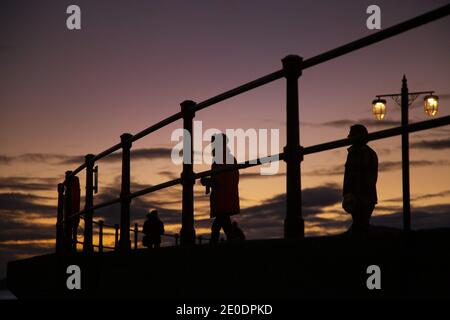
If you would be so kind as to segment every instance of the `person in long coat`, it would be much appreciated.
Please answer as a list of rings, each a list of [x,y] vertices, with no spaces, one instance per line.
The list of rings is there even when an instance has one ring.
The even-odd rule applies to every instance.
[[[208,194],[211,188],[210,203],[210,217],[214,219],[211,228],[211,243],[217,243],[219,239],[221,229],[223,229],[227,239],[232,239],[232,227],[231,216],[240,213],[239,193],[238,189],[239,179],[239,169],[212,174],[210,178],[205,178],[201,179],[201,183],[205,186]],[[228,147],[228,137],[224,134],[212,136],[213,148],[213,162],[211,168],[213,170],[225,167],[231,164],[237,164],[236,160],[232,155]]]
[[[378,158],[376,152],[368,146],[366,138],[368,133],[367,129],[363,125],[357,124],[350,128],[349,138],[355,138],[355,142],[352,146],[348,148],[348,154],[345,166],[345,170],[343,186],[343,206],[344,210],[351,214],[353,221],[351,231],[354,234],[367,233],[369,230],[369,222],[375,206],[377,202],[377,192],[376,187],[378,172]]]

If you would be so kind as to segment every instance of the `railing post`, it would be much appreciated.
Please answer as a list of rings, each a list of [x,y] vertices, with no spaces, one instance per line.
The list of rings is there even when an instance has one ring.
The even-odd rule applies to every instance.
[[[119,248],[119,225],[117,224],[116,223],[114,227],[115,229],[115,242],[114,246],[115,250],[118,250]]]
[[[63,252],[64,248],[64,226],[62,222],[64,218],[64,185],[63,183],[59,183],[57,187],[58,195],[57,217],[56,226],[56,252],[59,253]]]
[[[131,142],[132,135],[128,133],[121,134],[122,154],[122,178],[120,198],[121,198],[121,205],[120,228],[120,232],[119,249],[122,251],[129,251],[131,247],[130,236],[130,206],[131,200],[129,196],[130,194],[130,151],[132,144],[132,140]]]
[[[137,250],[138,246],[138,223],[135,223],[134,228],[134,249]]]
[[[198,238],[198,244],[201,245],[202,243],[202,238],[201,234]]]
[[[179,235],[177,232],[175,235],[175,246],[178,246],[179,244]]]
[[[402,80],[401,97],[401,107],[402,145],[402,176],[403,210],[403,227],[404,231],[411,231],[410,201],[410,190],[409,167],[409,135],[408,131],[409,115],[408,116],[409,110],[409,92],[405,75],[404,75]]]
[[[103,251],[103,230],[104,222],[103,220],[99,220],[98,224],[99,230],[98,248],[98,250],[101,254]]]
[[[182,225],[180,233],[181,235],[181,245],[195,245],[194,212],[194,205],[193,200],[194,196],[193,187],[195,182],[193,168],[193,120],[195,113],[195,109],[196,103],[189,100],[187,100],[181,103],[181,110],[183,117],[183,126],[184,130],[183,143],[183,171],[181,175],[182,185]]]
[[[73,244],[72,223],[72,219],[69,218],[72,213],[72,176],[71,178],[72,171],[66,171],[64,185],[65,185],[64,208],[64,221],[63,225],[64,231],[64,238],[63,242],[64,248],[64,252],[71,252],[73,249]]]
[[[300,166],[303,156],[301,152],[299,133],[299,115],[298,92],[298,79],[302,73],[301,68],[303,60],[301,57],[294,55],[287,55],[282,61],[284,73],[286,80],[286,93],[287,97],[286,104],[287,111],[286,130],[286,145],[284,149],[284,160],[286,164],[286,215],[284,223],[284,237],[287,239],[298,239],[304,237],[304,222],[302,218],[301,205],[301,179]]]
[[[86,170],[86,189],[85,199],[84,230],[84,236],[83,253],[93,253],[93,208],[93,178],[94,158],[94,154],[88,154],[85,156]]]

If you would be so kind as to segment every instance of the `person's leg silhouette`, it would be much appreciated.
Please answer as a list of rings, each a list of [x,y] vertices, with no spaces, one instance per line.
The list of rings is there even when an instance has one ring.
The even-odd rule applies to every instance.
[[[222,222],[222,227],[227,238],[227,240],[231,240],[233,236],[233,229],[231,220],[230,215],[226,214],[227,215],[224,215]]]
[[[212,224],[211,229],[211,243],[214,244],[218,243],[220,235],[221,223],[221,216],[216,216]]]

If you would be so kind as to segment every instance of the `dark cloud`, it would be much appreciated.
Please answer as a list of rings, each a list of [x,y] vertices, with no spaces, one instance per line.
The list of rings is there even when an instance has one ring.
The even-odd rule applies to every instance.
[[[131,150],[131,159],[134,160],[146,160],[160,158],[170,158],[172,150],[171,148],[150,148],[146,149],[139,149]],[[105,158],[105,161],[112,162],[116,162],[121,161],[122,157],[121,153],[115,153]]]
[[[142,149],[137,149],[131,150],[131,160],[147,160],[159,158],[167,158],[171,156],[172,148],[144,148]],[[121,152],[115,152],[101,159],[101,161],[109,163],[119,162],[122,160],[122,156]],[[74,165],[84,163],[84,156],[75,156],[73,157],[69,157],[65,160],[60,162],[60,164],[65,164],[69,165],[70,164]]]
[[[47,225],[41,224],[37,225],[31,220],[21,219],[23,220],[17,220],[17,215],[2,215],[2,218],[0,222],[0,227],[2,231],[0,234],[0,242],[12,240],[33,240],[50,239],[54,240],[55,236],[55,225]],[[26,218],[26,215],[21,217]]]
[[[39,201],[48,200],[53,198],[44,197],[31,194],[15,193],[0,193],[0,212],[19,212],[36,213],[44,215],[55,214],[56,210],[55,206],[39,203]]]
[[[62,165],[81,165],[84,161],[85,157],[80,155],[74,156],[61,154],[39,153],[28,153],[15,156],[0,155],[0,164],[9,164],[14,161],[29,162]],[[145,160],[170,157],[172,150],[171,148],[151,148],[145,149],[139,149],[131,150],[131,160]],[[105,162],[120,162],[122,156],[120,152],[116,152],[102,159]]]
[[[0,155],[0,164],[9,164],[13,162],[30,162],[34,163],[57,164],[80,164],[84,162],[84,156],[73,156],[61,154],[41,153],[25,153],[27,154],[22,154],[14,156]]]
[[[438,204],[436,205],[424,206],[411,209],[411,224],[413,229],[422,229],[433,228],[450,227],[450,204]],[[375,225],[379,225],[400,228],[402,228],[403,222],[403,215],[402,211],[398,211],[385,215],[374,215],[372,218],[371,223]]]
[[[6,262],[25,257],[50,252],[49,245],[35,245],[27,241],[55,239],[55,226],[46,224],[36,223],[35,217],[55,217],[56,212],[56,208],[50,205],[42,204],[43,200],[48,202],[49,198],[31,194],[13,193],[0,193],[0,278],[5,275]],[[15,241],[26,241],[21,244]]]
[[[414,141],[409,145],[412,146],[417,142],[427,141],[429,140],[433,141],[437,141],[437,144],[445,143],[439,141],[448,141],[448,137],[450,136],[450,128],[447,126],[443,126],[441,127],[433,128],[432,130],[428,130],[420,132],[414,134]]]
[[[337,127],[338,128],[346,127],[348,128],[353,125],[358,123],[364,125],[368,127],[373,127],[378,128],[398,126],[401,125],[399,121],[390,120],[386,120],[380,121],[373,119],[366,119],[354,120],[346,119],[342,119],[340,120],[330,121],[319,124],[314,124],[317,126]]]
[[[16,191],[39,191],[56,190],[56,186],[59,181],[55,178],[26,177],[20,176],[14,176],[10,177],[0,177],[0,189],[6,189]]]
[[[344,174],[344,161],[341,165],[336,165],[329,168],[323,168],[314,170],[307,172],[302,173],[303,175],[308,176],[334,176],[338,175],[343,176]],[[448,166],[450,163],[450,161],[446,160],[439,160],[435,161],[427,160],[411,160],[410,163],[410,167],[416,167],[439,166]],[[397,170],[401,169],[402,165],[402,161],[381,161],[378,168],[379,172],[385,172]]]
[[[84,156],[70,156],[61,154],[39,153],[29,153],[25,154],[19,155],[15,157],[10,157],[16,161],[40,163],[61,164],[65,163],[72,159],[78,163],[82,163],[84,160]]]
[[[432,198],[449,196],[450,194],[450,190],[445,190],[438,193],[432,193],[415,196],[412,200],[413,201],[423,200],[427,200]]]
[[[1,155],[0,156],[0,164],[9,164],[11,160],[11,158],[7,156]]]
[[[411,201],[415,201],[426,200],[436,198],[449,196],[450,194],[450,190],[445,190],[435,193],[422,194],[416,195],[412,195],[411,197]],[[402,201],[402,197],[396,197],[398,198],[394,198],[383,200],[383,202],[396,203],[401,203]]]
[[[450,139],[446,138],[448,139],[425,140],[419,141],[411,144],[411,148],[421,149],[432,150],[440,150],[449,149],[450,147]]]
[[[430,161],[432,160],[412,160],[414,161],[410,161],[410,166],[413,167],[417,167],[436,166],[446,166],[450,164],[450,161],[444,160]],[[401,161],[383,161],[379,163],[379,171],[390,171],[394,170],[399,169],[403,166]]]

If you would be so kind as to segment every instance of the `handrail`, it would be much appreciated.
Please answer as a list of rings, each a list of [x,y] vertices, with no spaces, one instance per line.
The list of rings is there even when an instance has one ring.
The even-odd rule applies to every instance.
[[[410,30],[426,24],[444,17],[450,14],[450,4],[448,4],[428,12],[370,35],[304,60],[301,66],[301,70],[303,70],[368,46]],[[197,104],[194,111],[198,111],[215,104],[238,95],[277,80],[284,76],[283,70],[281,69],[252,81],[246,83],[235,88],[222,93]],[[132,137],[133,142],[157,130],[182,118],[181,111],[166,118],[155,124],[139,132]],[[93,157],[95,162],[121,148],[121,142]],[[75,175],[85,168],[87,164],[82,164],[72,172],[71,176]]]
[[[115,229],[115,226],[104,223],[105,222],[100,223],[100,221],[93,220],[92,223],[96,225],[102,225],[102,227],[105,227]],[[161,236],[171,237],[175,238],[179,237],[179,234],[175,234],[165,233]],[[211,240],[208,238],[200,235],[196,237],[199,238],[201,237],[204,240]],[[136,230],[133,228],[129,228],[129,231],[135,232]],[[138,229],[137,232],[143,234],[145,233],[143,231]],[[83,215],[82,217],[81,215],[80,218],[84,219]],[[78,240],[77,242],[82,244],[84,244],[80,242]],[[98,247],[98,245],[94,245],[92,246]],[[104,245],[103,247],[105,247]]]
[[[88,209],[94,210],[109,206],[120,202],[120,197],[98,204],[95,205],[91,208],[86,208],[78,212],[73,214],[68,217],[70,219],[76,218],[76,217],[81,215],[85,213]],[[61,224],[65,222],[65,220],[63,220],[60,222]]]
[[[274,81],[280,79],[284,76],[284,72],[282,69],[272,73],[249,82],[220,94],[206,100],[197,104],[194,111],[198,111],[210,106],[238,95],[259,87]]]
[[[305,69],[330,60],[365,47],[389,38],[439,19],[444,17],[450,14],[450,3],[441,7],[405,21],[365,37],[351,42],[347,44],[320,54],[303,61],[303,69]]]
[[[232,171],[238,169],[243,169],[267,163],[269,160],[274,161],[279,161],[284,159],[284,153],[260,158],[247,161],[243,163],[232,164],[218,168],[195,173],[194,174],[194,178],[195,180],[218,173]],[[333,149],[348,146],[354,143],[355,139],[346,138],[302,148],[300,152],[304,155],[306,155]],[[408,124],[407,131],[411,133],[450,124],[450,116],[446,116],[410,124]],[[157,191],[174,185],[181,184],[181,179],[177,178],[157,185],[152,186],[130,194],[129,198],[133,198]],[[369,133],[366,140],[371,141],[391,137],[401,134],[404,129],[400,126]],[[93,207],[94,210],[100,208],[108,206],[120,202],[120,197],[112,200],[98,204]],[[70,216],[69,219],[82,215],[85,211],[84,209]],[[278,160],[270,160],[277,156]],[[64,223],[64,219],[60,223]]]
[[[147,135],[164,127],[182,118],[182,114],[183,113],[179,112],[175,114],[166,118],[155,124],[139,132],[133,136],[131,140],[133,142]]]
[[[156,191],[169,187],[176,185],[181,183],[181,178],[177,178],[163,183],[146,188],[136,192],[131,193],[129,197],[132,199],[133,198],[150,193]]]

